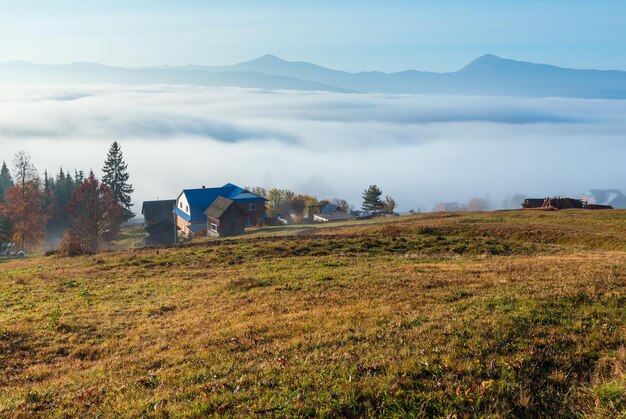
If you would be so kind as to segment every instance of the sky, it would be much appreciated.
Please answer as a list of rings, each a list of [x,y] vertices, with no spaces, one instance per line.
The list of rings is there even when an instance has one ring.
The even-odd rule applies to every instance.
[[[85,61],[124,66],[203,64],[207,65],[236,63],[270,53],[285,59],[307,61],[346,71],[378,70],[390,72],[411,69],[435,71],[455,71],[482,54],[489,53],[509,58],[576,68],[626,69],[626,2],[619,0],[595,2],[576,0],[418,0],[376,1],[370,0],[264,1],[232,0],[228,1],[172,0],[92,0],[88,1],[50,0],[8,1],[0,0],[0,62],[20,59],[39,63],[56,64]]]

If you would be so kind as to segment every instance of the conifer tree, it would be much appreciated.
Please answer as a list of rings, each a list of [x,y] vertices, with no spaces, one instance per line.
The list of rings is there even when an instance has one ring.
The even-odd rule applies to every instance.
[[[67,210],[71,197],[71,195],[75,187],[74,181],[69,173],[65,173],[61,167],[55,181],[50,180],[53,191],[52,197],[53,201],[51,219],[49,225],[49,234],[57,236],[68,227],[69,217]]]
[[[362,194],[363,200],[362,209],[368,211],[380,211],[384,208],[384,204],[381,199],[382,191],[375,185],[371,185],[368,189],[364,190],[363,195]]]
[[[54,180],[48,174],[46,169],[44,172],[43,188],[42,197],[42,209],[46,217],[47,224],[46,225],[46,230],[49,236],[53,228],[52,221],[52,217],[54,214],[54,206],[55,202],[54,195]]]
[[[11,241],[12,233],[11,224],[9,218],[2,214],[2,205],[0,202],[0,243],[5,243]]]
[[[81,170],[76,170],[75,168],[74,181],[75,187],[77,187],[81,185],[84,181],[85,179],[84,172]]]
[[[3,160],[2,166],[0,170],[0,243],[7,242],[11,240],[12,231],[10,221],[8,217],[3,214],[3,205],[7,205],[4,201],[4,197],[8,190],[13,187],[14,183],[9,170],[5,162]]]
[[[127,170],[128,166],[124,161],[122,151],[116,140],[111,146],[108,153],[103,170],[104,175],[102,179],[102,183],[108,186],[112,191],[117,201],[124,209],[124,221],[128,221],[136,215],[131,210],[132,205],[131,200],[131,195],[134,190],[131,184],[128,183],[129,175]]]
[[[0,197],[10,189],[14,184],[13,179],[7,166],[3,160],[2,166],[0,170]]]

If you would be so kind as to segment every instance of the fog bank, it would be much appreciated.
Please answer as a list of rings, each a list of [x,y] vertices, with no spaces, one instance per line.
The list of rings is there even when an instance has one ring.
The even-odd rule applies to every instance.
[[[115,139],[121,143],[135,189],[134,199],[139,208],[141,200],[175,197],[181,189],[232,182],[245,186],[276,186],[323,197],[342,196],[358,208],[362,190],[374,182],[398,201],[400,211],[415,208],[428,211],[438,201],[465,201],[475,196],[487,198],[498,207],[506,196],[519,192],[534,196],[577,195],[589,188],[626,188],[626,100],[547,99],[322,93],[205,88],[194,86],[148,86],[142,87],[99,85],[66,87],[22,86],[0,88],[0,159],[10,161],[17,150],[29,150],[39,171],[57,172],[58,168],[100,171],[109,144]]]

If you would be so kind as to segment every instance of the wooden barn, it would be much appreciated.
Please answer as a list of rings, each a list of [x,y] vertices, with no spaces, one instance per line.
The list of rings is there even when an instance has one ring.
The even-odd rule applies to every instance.
[[[147,235],[144,241],[147,246],[163,245],[175,243],[177,236],[176,221],[174,211],[177,200],[161,200],[157,201],[143,201],[142,212],[144,219],[144,225]]]
[[[241,207],[232,200],[221,196],[217,198],[205,212],[207,219],[207,235],[210,237],[220,237],[240,235],[244,233],[246,225],[247,214]]]

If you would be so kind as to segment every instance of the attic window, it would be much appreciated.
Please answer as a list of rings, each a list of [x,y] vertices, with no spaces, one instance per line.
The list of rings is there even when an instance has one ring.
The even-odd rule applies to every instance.
[[[250,203],[248,206],[248,211],[256,211],[256,204],[254,203]]]
[[[190,207],[186,206],[186,212],[189,213],[189,208]]]

